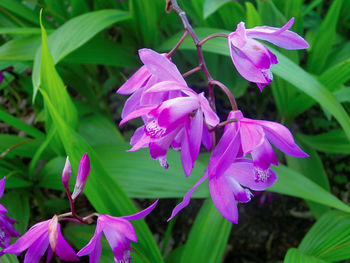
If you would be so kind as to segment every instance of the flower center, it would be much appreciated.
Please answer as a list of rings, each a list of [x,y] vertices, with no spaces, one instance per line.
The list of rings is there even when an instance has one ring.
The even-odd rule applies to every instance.
[[[255,166],[254,174],[254,178],[255,182],[266,182],[268,180],[269,176],[269,172],[268,168],[267,170],[262,170],[256,167]]]
[[[0,242],[4,242],[6,238],[6,234],[4,230],[2,229],[4,228],[0,228]]]
[[[115,262],[118,263],[130,263],[132,258],[130,256],[130,252],[129,250],[125,250],[123,256],[124,257],[120,260],[115,259]]]
[[[156,120],[152,120],[154,121],[149,122],[145,127],[146,134],[148,135],[152,138],[159,138],[163,136],[166,131],[166,128],[162,127],[161,128]]]

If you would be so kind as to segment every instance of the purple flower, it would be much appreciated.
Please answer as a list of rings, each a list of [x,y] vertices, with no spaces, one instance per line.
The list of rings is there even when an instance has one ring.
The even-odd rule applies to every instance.
[[[174,81],[186,86],[185,81],[175,65],[164,54],[160,54],[150,49],[139,49],[140,60],[145,64],[118,89],[117,93],[126,95],[128,94],[132,94],[126,102],[122,112],[122,118],[123,118],[141,106],[150,105],[158,105],[168,99],[177,97],[182,95],[180,91],[167,91],[159,92],[151,96],[143,97],[144,92],[151,87],[156,84],[163,81]]]
[[[219,119],[213,110],[211,109],[207,100],[202,93],[198,94],[184,84],[173,81],[163,81],[154,85],[144,92],[143,97],[153,96],[154,93],[161,93],[165,91],[181,91],[183,96],[167,100],[158,105],[140,107],[123,118],[120,125],[132,119],[142,116],[145,123],[145,125],[137,129],[131,140],[132,147],[129,151],[134,151],[148,146],[152,158],[159,159],[161,165],[167,168],[166,155],[169,147],[173,144],[174,148],[181,148],[181,157],[183,166],[186,176],[190,174],[200,149],[201,141],[205,140],[205,145],[210,146],[210,140],[206,128],[203,124],[203,119],[209,126],[215,126],[219,123]]]
[[[261,191],[272,185],[277,180],[277,176],[270,168],[271,164],[278,165],[278,161],[269,142],[273,143],[275,146],[287,154],[298,157],[306,157],[307,155],[296,145],[292,136],[288,129],[284,126],[274,122],[255,120],[244,118],[240,111],[234,111],[229,114],[228,119],[235,121],[226,125],[223,136],[214,150],[211,155],[206,173],[185,196],[182,202],[175,207],[169,220],[173,218],[178,212],[188,205],[191,196],[198,186],[209,177],[209,187],[212,199],[216,207],[225,218],[234,223],[238,223],[238,217],[237,202],[249,202],[253,194],[248,190]],[[248,153],[252,155],[253,160],[244,158]]]
[[[4,78],[3,72],[0,70],[0,84],[3,82]]]
[[[89,175],[90,171],[91,170],[89,157],[87,153],[85,153],[82,157],[80,161],[80,162],[77,175],[76,182],[72,196],[72,199],[76,199],[82,191],[84,188]]]
[[[7,210],[1,203],[0,206],[0,246],[1,248],[5,248],[10,245],[10,241],[11,237],[16,237],[20,236],[20,235],[17,230],[13,227],[13,224],[18,223],[13,219],[9,218],[6,214]],[[5,183],[6,177],[5,177],[0,180],[0,198],[1,198],[4,192],[5,187]],[[0,257],[3,253],[3,251],[0,251]]]
[[[48,249],[47,258],[47,262],[49,262],[55,252],[62,260],[69,261],[79,261],[76,254],[72,248],[67,242],[62,235],[60,225],[57,221],[57,215],[53,219],[41,222],[33,226],[21,237],[13,244],[2,251],[5,253],[14,254],[18,255],[24,251],[27,250],[24,260],[24,263],[34,263],[39,262],[44,253]]]
[[[101,242],[102,232],[103,232],[113,251],[114,256],[117,263],[127,263],[131,261],[130,252],[131,250],[130,245],[130,241],[137,242],[137,237],[134,229],[132,225],[128,220],[137,220],[145,217],[154,209],[157,204],[158,200],[150,206],[144,210],[136,214],[128,216],[122,217],[115,217],[107,215],[99,215],[97,222],[97,226],[94,235],[88,244],[80,250],[77,254],[78,256],[82,256],[90,254],[90,263],[98,263],[101,255]]]
[[[236,31],[229,34],[228,43],[232,60],[237,70],[241,75],[243,77],[249,81],[255,82],[261,91],[262,91],[265,86],[270,84],[273,78],[272,74],[270,70],[270,65],[278,63],[276,56],[266,47],[262,44],[254,39],[254,38],[268,41],[280,47],[287,49],[304,49],[310,47],[304,39],[294,32],[287,30],[294,24],[294,18],[292,18],[281,28],[278,28],[266,26],[255,27],[250,29],[246,29],[244,22],[240,22],[237,27]]]
[[[71,165],[69,159],[69,158],[67,155],[66,161],[62,174],[62,183],[65,189],[69,192],[69,182],[71,174]]]

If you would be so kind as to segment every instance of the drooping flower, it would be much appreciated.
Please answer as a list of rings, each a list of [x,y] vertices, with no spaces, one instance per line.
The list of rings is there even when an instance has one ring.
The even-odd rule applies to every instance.
[[[1,248],[5,248],[10,245],[10,241],[11,237],[16,237],[20,236],[20,235],[17,230],[13,227],[13,224],[18,223],[13,219],[12,219],[6,215],[7,210],[1,203],[0,206],[0,246]],[[6,177],[3,177],[0,181],[0,198],[1,198],[4,192],[5,187],[5,183]],[[3,251],[0,251],[0,257],[3,253]]]
[[[282,28],[278,28],[266,26],[262,26],[246,29],[244,22],[240,22],[237,27],[236,31],[229,34],[228,39],[229,48],[232,60],[236,68],[240,75],[249,81],[255,82],[261,91],[262,91],[265,86],[270,84],[273,78],[272,74],[270,70],[270,65],[278,63],[276,56],[266,47],[255,39],[265,40],[285,49],[305,49],[309,47],[308,43],[301,37],[297,34],[289,30],[288,29],[294,24],[294,18],[291,18]]]
[[[176,147],[181,147],[181,157],[183,166],[186,176],[190,174],[199,152],[202,139],[206,141],[205,145],[210,145],[210,141],[205,133],[203,136],[203,131],[206,127],[203,126],[203,118],[208,125],[215,127],[219,123],[219,119],[213,110],[211,109],[207,100],[202,93],[198,95],[186,85],[173,81],[163,81],[154,85],[144,92],[143,97],[154,96],[152,94],[167,91],[180,91],[184,94],[183,96],[167,100],[158,105],[140,107],[123,118],[120,125],[132,119],[139,117],[143,117],[145,125],[137,129],[131,141],[132,147],[129,151],[134,151],[144,147],[149,147],[151,157],[155,159],[159,159],[161,165],[167,168],[166,156],[168,149],[172,144]]]
[[[73,199],[77,198],[84,188],[87,181],[90,170],[91,170],[89,157],[87,153],[85,153],[82,157],[80,161],[75,185],[74,190],[72,195],[72,199]]]
[[[24,260],[24,263],[38,263],[48,248],[47,257],[47,262],[50,261],[54,253],[63,260],[68,261],[79,261],[76,254],[72,248],[67,242],[62,235],[60,223],[57,220],[56,214],[52,219],[41,222],[33,226],[22,236],[13,244],[3,250],[4,253],[13,254],[17,255],[27,250]]]
[[[274,122],[255,120],[244,118],[240,111],[234,111],[229,114],[228,119],[233,121],[225,126],[224,133],[218,144],[211,155],[206,173],[184,197],[182,202],[175,207],[169,220],[170,220],[181,210],[188,205],[191,196],[198,186],[208,178],[209,180],[209,187],[212,199],[216,207],[225,218],[234,223],[238,223],[238,217],[237,202],[249,202],[253,194],[249,190],[261,191],[272,185],[277,179],[276,174],[270,168],[271,164],[278,165],[278,161],[269,142],[273,143],[275,146],[287,154],[298,157],[304,157],[309,156],[296,145],[292,136],[288,129],[284,126]],[[242,158],[250,153],[253,160]]]
[[[87,245],[80,250],[76,255],[81,256],[90,255],[89,263],[98,263],[101,255],[101,242],[102,232],[103,232],[113,251],[115,261],[118,263],[129,263],[131,259],[130,254],[131,249],[130,246],[130,241],[137,242],[137,237],[134,229],[132,225],[128,220],[136,220],[141,219],[148,215],[155,207],[157,204],[158,200],[150,206],[144,210],[136,214],[128,216],[122,217],[115,217],[107,215],[100,215],[98,216],[96,229],[94,235]]]

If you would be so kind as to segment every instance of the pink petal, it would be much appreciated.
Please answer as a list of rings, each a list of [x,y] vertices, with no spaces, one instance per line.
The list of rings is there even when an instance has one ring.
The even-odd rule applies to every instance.
[[[77,254],[78,257],[84,256],[91,253],[91,254],[95,253],[95,251],[97,248],[97,252],[98,252],[99,247],[103,228],[103,226],[99,220],[98,220],[94,235],[93,236],[90,240],[88,244],[81,249]],[[90,263],[93,262],[98,262],[99,256],[97,255],[101,253],[99,253],[96,253],[94,257],[94,259],[97,259],[97,261],[91,261],[91,255],[90,258]]]
[[[174,81],[161,81],[163,82],[159,82],[154,85],[146,90],[143,96],[146,96],[151,93],[163,92],[178,91],[187,91],[189,94],[194,95],[196,96],[197,94],[190,88],[188,86],[178,82]]]
[[[260,120],[255,122],[260,125],[261,125],[263,129],[268,140],[283,152],[286,154],[297,157],[308,157],[308,155],[304,152],[296,145],[292,135],[288,129],[284,126],[280,124],[275,122],[265,121]]]
[[[203,112],[205,120],[207,124],[213,127],[217,126],[220,121],[219,117],[217,115],[210,106],[208,100],[204,97],[203,93],[202,93],[198,95],[198,96],[200,103],[201,108]]]
[[[165,157],[170,146],[173,141],[179,130],[179,128],[177,128],[177,129],[157,140],[151,140],[151,142],[149,144],[149,149],[151,157],[151,158],[156,159],[163,157]]]
[[[264,132],[262,128],[254,123],[249,122],[245,122],[246,118],[242,118],[240,122],[240,128],[241,142],[244,155],[246,155],[250,153],[255,149],[259,147],[263,142],[264,138]]]
[[[150,73],[156,76],[161,80],[172,80],[180,83],[186,85],[186,83],[181,74],[178,70],[176,66],[167,58],[165,56],[158,53],[150,49],[141,49],[140,48],[139,53],[140,58]]]
[[[240,141],[240,136],[236,129],[235,124],[227,124],[228,127],[221,138],[219,142],[212,153],[209,160],[208,169],[208,174],[209,178],[221,176],[224,172],[231,164],[235,159],[237,155],[239,149]]]
[[[245,30],[248,37],[256,38],[271,42],[276,45],[286,49],[305,49],[309,47],[309,44],[301,37],[297,34],[291,31],[287,30],[291,27],[294,22],[294,18],[291,18],[281,29],[267,26],[257,27]]]
[[[1,203],[0,206],[0,212],[6,213],[8,211]]]
[[[142,219],[147,216],[150,212],[152,212],[154,208],[155,208],[157,204],[159,199],[158,199],[151,205],[145,209],[135,214],[127,216],[123,216],[122,218],[126,220],[137,220]]]
[[[209,178],[209,187],[211,196],[214,204],[221,214],[228,220],[233,223],[238,223],[238,211],[234,195],[229,183],[224,176],[220,176],[216,177]]]
[[[119,233],[129,239],[135,242],[137,242],[137,237],[134,229],[131,223],[123,218],[119,217],[115,217],[107,215],[101,215],[97,218],[99,222],[104,225],[103,230],[106,236],[107,231],[108,232],[112,232]],[[107,229],[105,229],[105,225],[106,226],[110,227]]]
[[[235,31],[231,33],[230,34],[228,38],[229,40],[229,46],[230,48],[231,44],[237,48],[243,48],[246,43],[247,39],[246,34],[245,24],[244,22],[240,22],[237,26],[236,31]]]
[[[277,177],[274,171],[270,169],[266,170],[266,180],[258,180],[257,174],[257,170],[254,166],[251,160],[247,160],[243,162],[236,162],[231,165],[225,172],[225,176],[231,177],[237,181],[242,185],[256,191],[261,191],[274,184],[277,179]]]
[[[251,152],[252,158],[255,166],[262,170],[265,170],[269,168],[271,164],[278,166],[278,160],[270,144],[267,140],[266,138],[265,138],[261,146],[257,147],[256,149]]]
[[[0,198],[1,198],[4,192],[5,186],[6,177],[3,177],[0,181]]]
[[[203,122],[202,138],[202,142],[204,146],[207,150],[208,151],[210,151],[212,147],[213,141],[213,136],[211,132],[210,133],[205,123]]]
[[[119,125],[122,125],[130,120],[131,120],[138,117],[148,114],[150,111],[154,109],[154,106],[143,106],[130,113],[126,116],[122,120]]]
[[[34,243],[29,247],[24,259],[24,263],[38,263],[45,252],[49,245],[48,235],[47,233],[43,233],[38,239],[36,239]]]
[[[115,231],[112,226],[108,225],[106,225],[104,229],[104,233],[109,244],[112,249],[115,258],[117,262],[122,259],[123,259],[124,251],[126,250],[130,250],[130,241],[126,238],[124,237],[122,233],[118,232]]]
[[[140,107],[140,103],[141,97],[144,91],[143,89],[139,89],[127,99],[124,105],[121,116],[123,119],[128,115]]]
[[[181,146],[181,158],[183,166],[184,171],[186,176],[189,176],[194,166],[194,162],[195,162],[198,156],[201,144],[202,133],[203,117],[202,112],[198,110],[196,114],[193,119],[187,118],[185,122],[185,131]]]
[[[233,193],[234,197],[237,202],[241,202],[245,203],[250,201],[252,196],[253,196],[251,192],[247,189],[245,189],[232,177],[234,176],[226,176],[226,180]]]
[[[58,224],[57,228],[58,238],[57,242],[56,249],[55,253],[62,259],[66,261],[79,261],[74,250],[73,249],[67,242],[62,235],[61,230],[60,224]]]
[[[186,194],[181,202],[174,208],[170,217],[167,221],[169,221],[174,217],[184,208],[189,204],[191,196],[193,193],[198,187],[201,183],[203,183],[208,176],[208,175],[206,172],[205,174]]]
[[[118,94],[124,94],[124,95],[133,93],[139,89],[144,86],[148,79],[150,78],[151,74],[150,74],[145,66],[143,66],[133,74],[117,91]]]

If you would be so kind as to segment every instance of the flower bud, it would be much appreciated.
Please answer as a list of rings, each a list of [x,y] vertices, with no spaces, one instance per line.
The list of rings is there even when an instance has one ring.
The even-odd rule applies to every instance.
[[[66,161],[62,174],[62,182],[65,189],[69,191],[69,182],[71,174],[71,165],[69,159],[69,158],[67,155]]]
[[[90,172],[90,161],[87,153],[85,153],[81,159],[80,161],[76,182],[72,196],[72,199],[76,199],[77,196],[81,193],[85,186],[88,176]]]

